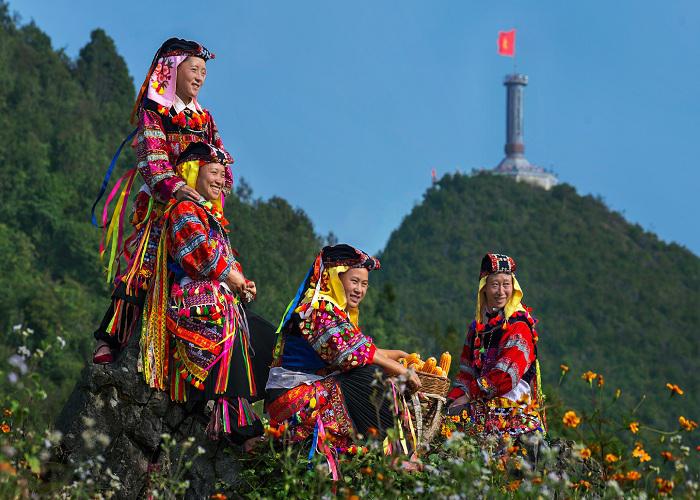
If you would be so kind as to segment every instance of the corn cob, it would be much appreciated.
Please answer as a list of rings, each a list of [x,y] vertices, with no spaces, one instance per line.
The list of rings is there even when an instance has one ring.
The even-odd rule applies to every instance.
[[[448,352],[444,352],[441,356],[439,365],[443,372],[446,374],[448,373],[450,368],[451,362],[451,354]]]
[[[427,373],[432,373],[437,364],[437,360],[433,357],[431,357],[426,360],[422,370],[423,371]]]

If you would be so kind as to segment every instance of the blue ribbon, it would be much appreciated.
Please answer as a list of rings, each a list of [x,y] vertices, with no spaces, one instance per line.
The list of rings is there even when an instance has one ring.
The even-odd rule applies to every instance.
[[[282,319],[275,333],[279,333],[284,326],[293,314],[295,308],[297,307],[302,295],[306,290],[308,281],[314,269],[315,261],[314,262],[308,271],[306,276],[299,286],[295,296],[289,304]]]
[[[312,460],[315,454],[318,442],[319,425],[317,420],[314,431],[312,442],[312,446],[309,452],[308,459],[309,462],[306,467],[310,470],[312,467]]]
[[[92,224],[96,227],[102,227],[97,224],[95,213],[95,209],[97,205],[106,191],[109,181],[118,159],[125,144],[131,140],[135,135],[139,127],[137,127],[123,140],[112,159],[106,173],[99,192],[91,210],[91,218]]]

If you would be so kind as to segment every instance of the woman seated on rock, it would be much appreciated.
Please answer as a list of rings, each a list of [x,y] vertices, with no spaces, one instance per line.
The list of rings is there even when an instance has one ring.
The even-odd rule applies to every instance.
[[[149,386],[162,389],[168,387],[172,401],[208,403],[212,413],[207,433],[213,438],[218,437],[220,431],[230,434],[233,441],[240,443],[262,433],[262,426],[250,407],[249,400],[256,396],[256,378],[250,345],[249,328],[241,300],[252,300],[256,292],[255,283],[246,279],[229,241],[220,201],[226,178],[226,155],[216,148],[201,142],[190,145],[177,161],[176,171],[202,198],[197,201],[171,201],[166,210],[166,220],[155,266],[154,281],[146,301],[141,343],[142,370]],[[256,374],[264,381],[267,377],[267,362]]]
[[[384,396],[382,381],[385,375],[404,375],[411,390],[420,388],[420,379],[396,360],[407,355],[404,351],[379,349],[358,326],[359,306],[367,291],[369,272],[380,268],[379,260],[346,244],[323,247],[291,303],[280,325],[278,341],[267,385],[267,411],[271,419],[271,427],[286,423],[291,441],[301,441],[312,436],[324,436],[333,448],[343,451],[351,445],[356,435],[377,432],[381,438],[394,424],[393,407]],[[324,450],[322,442],[318,448]]]
[[[540,387],[539,368],[537,360],[535,322],[528,309],[521,303],[523,292],[515,276],[516,264],[512,258],[502,254],[488,254],[482,259],[475,320],[469,326],[460,361],[460,369],[448,398],[453,400],[448,409],[448,414],[461,417],[460,422],[465,431],[478,435],[492,434],[502,437],[507,434],[514,438],[522,434],[536,431],[545,432],[544,421],[540,414],[540,405],[543,399]]]

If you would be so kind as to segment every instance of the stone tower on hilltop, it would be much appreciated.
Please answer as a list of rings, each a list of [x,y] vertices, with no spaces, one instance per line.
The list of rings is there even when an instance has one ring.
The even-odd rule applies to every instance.
[[[506,132],[506,141],[505,150],[506,156],[492,172],[498,175],[505,175],[514,177],[517,182],[524,182],[541,187],[548,190],[559,182],[557,177],[543,168],[532,164],[524,157],[525,148],[524,143],[523,120],[523,91],[528,82],[527,76],[522,74],[512,74],[505,77],[504,84],[507,89]]]

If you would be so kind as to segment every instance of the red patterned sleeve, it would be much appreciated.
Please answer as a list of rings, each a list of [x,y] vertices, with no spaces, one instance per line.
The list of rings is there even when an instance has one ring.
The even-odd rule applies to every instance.
[[[477,374],[471,363],[471,357],[472,355],[470,346],[473,342],[474,330],[473,325],[468,330],[460,358],[460,368],[453,384],[453,387],[448,395],[449,398],[454,400],[466,394],[471,400],[472,398],[469,389]]]
[[[175,205],[170,213],[170,225],[168,233],[169,252],[172,258],[178,262],[188,276],[193,279],[224,281],[233,267],[237,264],[232,258],[230,262],[221,244],[209,236],[210,227],[205,210],[193,202],[185,201]]]
[[[156,200],[164,203],[174,197],[174,193],[186,183],[176,174],[169,160],[169,147],[160,115],[156,112],[148,109],[142,109],[140,114],[137,138],[137,167],[139,172]]]
[[[479,377],[470,381],[469,387],[470,393],[479,398],[488,399],[504,395],[512,390],[516,386],[535,359],[533,336],[532,331],[525,320],[517,320],[508,325],[508,329],[501,338],[497,360],[496,364],[490,370]]]
[[[360,329],[352,324],[344,313],[329,303],[322,301],[318,309],[314,310],[308,319],[303,322],[301,330],[302,335],[324,361],[333,367],[343,371],[347,371],[373,362],[376,346],[370,338],[364,335]]]

